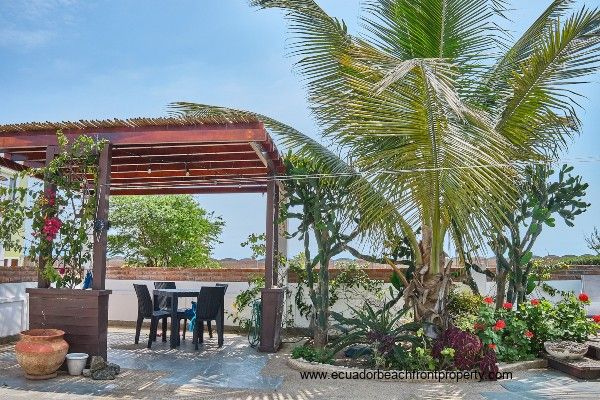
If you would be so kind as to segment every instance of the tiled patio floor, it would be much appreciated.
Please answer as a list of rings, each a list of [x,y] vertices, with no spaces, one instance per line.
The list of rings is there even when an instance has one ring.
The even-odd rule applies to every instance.
[[[215,391],[249,390],[258,391],[274,391],[281,385],[282,377],[261,375],[261,371],[266,365],[269,355],[257,352],[248,345],[245,337],[236,335],[226,335],[224,347],[218,349],[216,340],[205,338],[205,342],[198,351],[194,350],[190,339],[183,341],[179,349],[173,350],[158,338],[150,350],[146,348],[147,338],[142,335],[139,345],[133,344],[133,330],[114,330],[109,333],[108,360],[122,366],[123,371],[115,381],[96,381],[82,377],[77,378],[62,374],[55,379],[44,381],[32,381],[26,380],[16,362],[13,345],[0,348],[0,385],[15,389],[62,393],[105,395],[135,398],[160,398],[160,394],[168,393],[169,397],[205,394]]]
[[[143,343],[133,345],[133,330],[112,329],[109,335],[109,361],[119,363],[124,371],[113,381],[96,381],[81,377],[75,378],[64,374],[52,380],[35,382],[24,379],[14,357],[14,345],[0,346],[0,399],[57,400],[113,398],[142,399],[219,399],[251,400],[376,399],[472,399],[487,400],[514,399],[518,400],[567,399],[600,400],[600,381],[581,382],[554,371],[544,370],[514,372],[514,379],[498,382],[444,384],[347,380],[301,380],[298,372],[289,368],[285,362],[290,345],[275,355],[262,354],[249,347],[244,336],[226,335],[225,346],[220,349],[208,338],[200,351],[194,351],[188,338],[178,350],[170,350],[166,343],[158,342],[148,351]]]

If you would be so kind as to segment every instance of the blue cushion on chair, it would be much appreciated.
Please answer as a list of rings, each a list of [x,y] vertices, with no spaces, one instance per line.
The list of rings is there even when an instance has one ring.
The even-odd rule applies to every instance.
[[[196,309],[197,305],[196,302],[192,301],[192,308],[186,310],[186,315],[190,322],[188,326],[188,330],[191,332],[195,331],[194,330],[195,321],[196,317]]]

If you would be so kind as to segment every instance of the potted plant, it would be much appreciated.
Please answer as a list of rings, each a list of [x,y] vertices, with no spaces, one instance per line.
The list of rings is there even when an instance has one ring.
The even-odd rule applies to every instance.
[[[108,313],[108,297],[110,290],[81,290],[80,286],[93,257],[93,245],[90,239],[101,229],[106,229],[106,223],[98,227],[97,217],[98,169],[98,160],[105,143],[83,135],[71,141],[58,130],[56,148],[48,148],[46,165],[41,168],[25,170],[21,174],[39,178],[27,187],[0,188],[0,240],[6,248],[26,252],[29,258],[38,262],[39,274],[37,289],[27,289],[29,296],[29,327],[43,329],[54,328],[63,330],[72,351],[106,357],[106,337]],[[23,232],[26,220],[31,220],[32,235],[24,240],[15,232]]]

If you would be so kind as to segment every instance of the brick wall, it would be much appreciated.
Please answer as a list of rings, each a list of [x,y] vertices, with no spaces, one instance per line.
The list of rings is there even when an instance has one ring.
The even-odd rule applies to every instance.
[[[264,276],[264,267],[243,267],[210,269],[172,268],[142,268],[120,267],[108,266],[106,279],[125,280],[142,280],[165,281],[194,281],[217,282],[246,282],[251,278],[255,276]],[[389,282],[391,271],[390,267],[374,267],[366,270],[371,279],[383,280]],[[330,269],[330,276],[333,278],[342,270],[334,267]],[[297,282],[297,278],[294,273],[289,275],[289,282]]]
[[[253,261],[233,261],[222,262],[223,268],[213,269],[190,269],[182,268],[178,269],[156,268],[136,268],[109,266],[107,270],[107,279],[123,280],[186,281],[231,282],[246,282],[254,276],[264,276],[264,266]],[[37,272],[34,266],[21,267],[12,267],[0,266],[0,283],[37,282]],[[600,275],[600,266],[573,266],[567,270],[560,271],[552,275],[551,280],[580,280],[582,275]],[[392,271],[389,267],[377,265],[370,265],[366,270],[370,278],[388,282]],[[330,276],[334,277],[342,270],[333,266],[330,270]],[[297,280],[294,274],[290,274],[289,282],[296,282]]]
[[[559,271],[551,275],[551,280],[580,280],[582,275],[600,275],[600,265],[573,265],[567,269]]]
[[[29,267],[16,267],[0,266],[0,284],[5,283],[35,282],[37,282],[37,271],[35,267],[27,266]]]

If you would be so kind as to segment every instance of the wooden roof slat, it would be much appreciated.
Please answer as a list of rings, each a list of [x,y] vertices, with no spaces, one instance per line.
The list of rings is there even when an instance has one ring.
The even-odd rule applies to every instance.
[[[17,123],[0,125],[0,133],[34,133],[34,131],[54,131],[58,129],[68,130],[73,129],[93,129],[122,127],[137,128],[153,126],[170,126],[209,125],[229,125],[253,123],[257,123],[261,122],[257,118],[250,116],[213,116],[204,117],[167,117],[147,118],[143,117],[124,119],[86,120],[54,122],[47,121],[43,122],[35,122]]]

